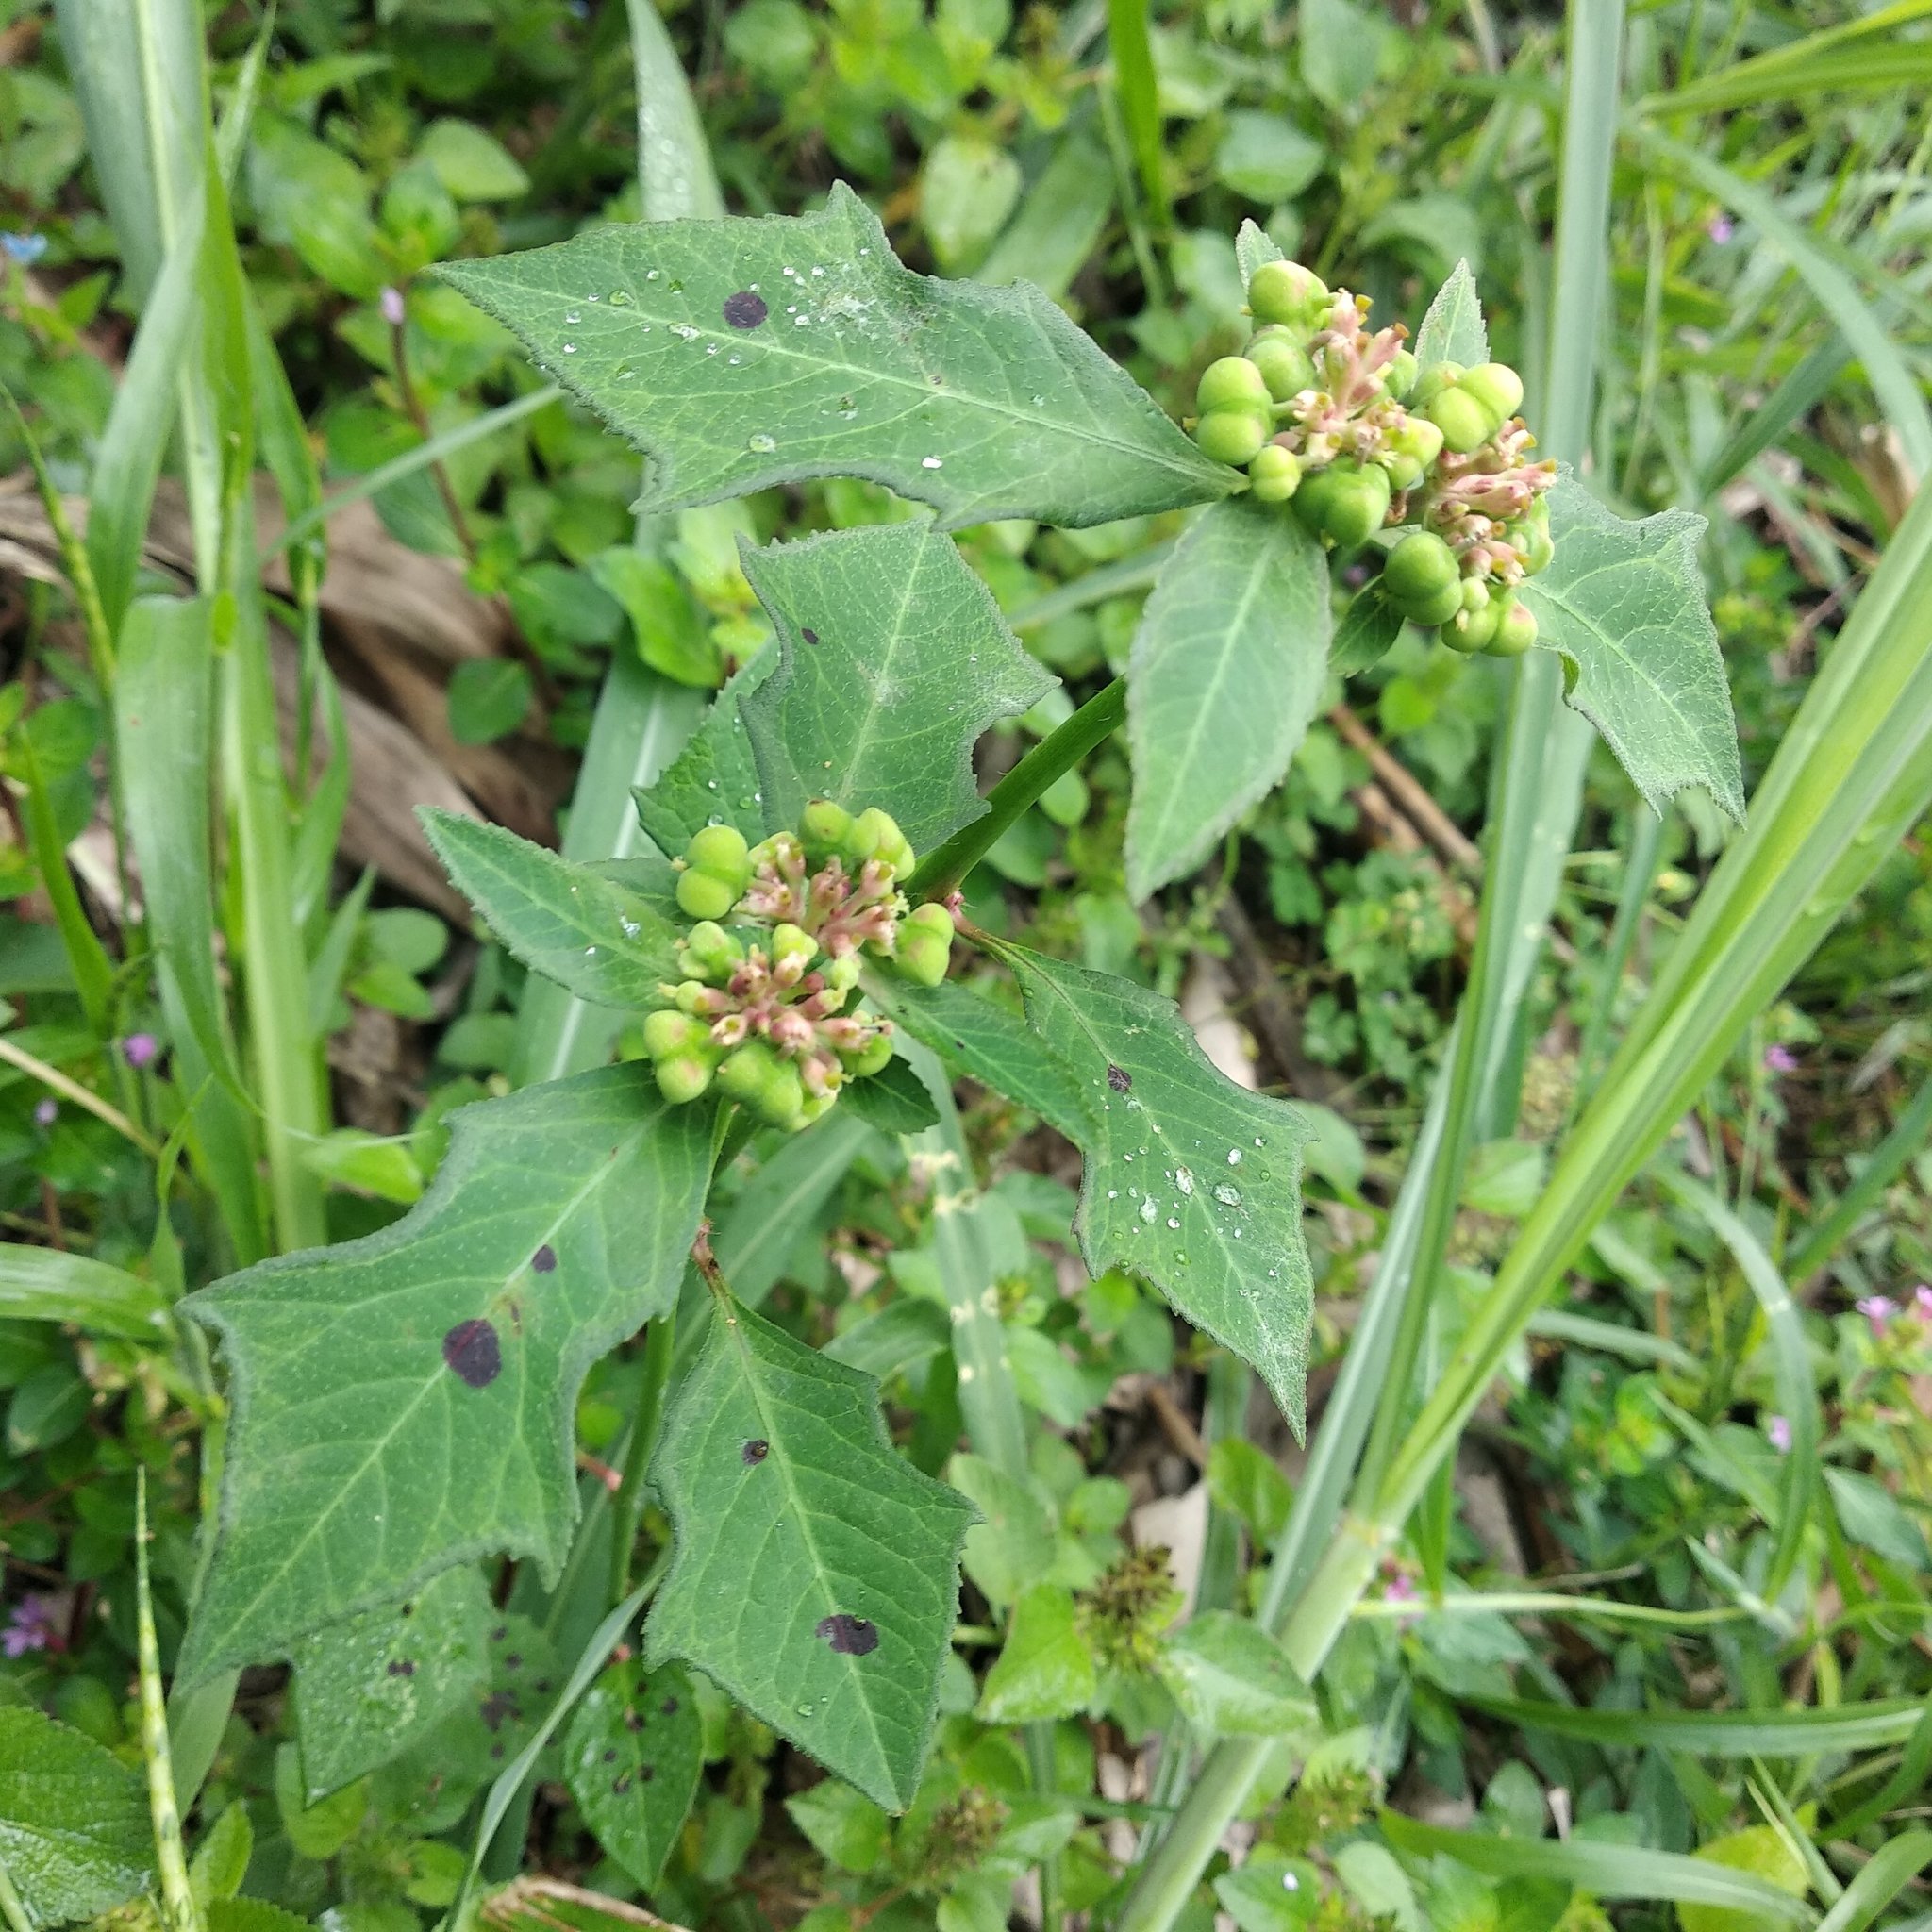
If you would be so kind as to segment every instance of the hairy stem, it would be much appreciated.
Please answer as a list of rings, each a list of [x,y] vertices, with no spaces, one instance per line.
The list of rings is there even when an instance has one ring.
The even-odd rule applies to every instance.
[[[995,842],[1055,782],[1119,727],[1125,718],[1126,686],[1124,678],[1117,678],[1084,703],[1074,713],[1023,758],[988,795],[986,811],[928,854],[914,874],[909,890],[914,897],[936,898],[957,887]]]

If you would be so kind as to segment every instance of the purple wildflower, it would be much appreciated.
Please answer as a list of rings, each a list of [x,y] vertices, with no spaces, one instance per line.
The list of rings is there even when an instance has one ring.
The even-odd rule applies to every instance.
[[[31,232],[0,232],[0,248],[14,262],[24,267],[32,266],[42,258],[48,247],[47,236]]]
[[[1706,225],[1707,235],[1712,242],[1722,245],[1730,241],[1735,231],[1735,224],[1728,214],[1720,212],[1710,217]]]
[[[379,299],[380,310],[385,321],[392,327],[399,327],[404,324],[406,313],[404,298],[400,291],[392,286],[385,286],[380,291]]]
[[[1898,1311],[1897,1304],[1888,1296],[1874,1295],[1858,1299],[1855,1305],[1857,1311],[1867,1318],[1874,1338],[1882,1339],[1891,1319]]]
[[[56,1100],[49,1096],[43,1098],[36,1105],[33,1115],[35,1123],[43,1129],[51,1127],[58,1116],[58,1107]]]
[[[30,1651],[59,1650],[64,1648],[64,1639],[56,1619],[57,1607],[53,1599],[41,1594],[26,1594],[15,1607],[4,1630],[0,1632],[0,1648],[8,1658],[18,1658]]]
[[[1792,1441],[1792,1431],[1790,1420],[1782,1414],[1774,1414],[1767,1420],[1766,1430],[1767,1437],[1774,1450],[1780,1455],[1789,1454]]]
[[[1799,1062],[1795,1055],[1787,1047],[1774,1043],[1767,1049],[1763,1058],[1764,1066],[1770,1072],[1779,1074],[1789,1074],[1797,1071]]]
[[[1914,1290],[1913,1300],[1915,1310],[1921,1321],[1932,1324],[1932,1284],[1921,1283]]]
[[[1414,1581],[1407,1573],[1397,1572],[1386,1580],[1382,1595],[1385,1602],[1401,1604],[1417,1602],[1420,1596]]]
[[[121,1050],[128,1064],[137,1071],[144,1069],[154,1061],[159,1051],[159,1043],[153,1034],[144,1031],[131,1034],[121,1040]]]

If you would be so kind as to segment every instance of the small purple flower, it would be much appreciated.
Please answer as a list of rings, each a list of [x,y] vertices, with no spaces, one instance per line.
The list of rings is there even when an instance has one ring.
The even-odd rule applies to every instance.
[[[1898,1311],[1897,1304],[1889,1297],[1874,1295],[1858,1299],[1855,1305],[1857,1310],[1867,1318],[1874,1339],[1883,1339],[1889,1323]]]
[[[43,1098],[36,1105],[33,1115],[35,1123],[43,1129],[51,1127],[58,1114],[58,1107],[56,1100],[49,1096]]]
[[[1735,231],[1735,224],[1728,214],[1720,212],[1710,217],[1706,225],[1706,232],[1712,242],[1722,245],[1729,242]]]
[[[1767,1420],[1766,1434],[1774,1449],[1780,1455],[1788,1454],[1791,1448],[1792,1433],[1790,1421],[1782,1414],[1774,1414]]]
[[[159,1052],[159,1044],[153,1033],[136,1032],[124,1038],[121,1042],[122,1053],[130,1066],[138,1072],[154,1062]]]
[[[1787,1047],[1774,1043],[1767,1049],[1763,1058],[1763,1064],[1769,1072],[1778,1074],[1789,1074],[1797,1072],[1799,1062],[1795,1055]]]
[[[385,286],[380,291],[379,299],[380,310],[385,321],[392,327],[401,327],[406,316],[405,301],[401,291],[392,286]]]
[[[15,1607],[7,1625],[0,1633],[0,1648],[8,1658],[17,1658],[31,1651],[58,1650],[65,1648],[61,1631],[56,1621],[57,1607],[53,1599],[42,1595],[27,1594]]]
[[[1419,1593],[1414,1581],[1407,1573],[1398,1572],[1389,1577],[1385,1583],[1382,1594],[1384,1602],[1397,1604],[1412,1603],[1419,1600]]]
[[[1932,1284],[1921,1283],[1915,1288],[1913,1297],[1914,1307],[1920,1320],[1928,1323],[1932,1323]]]
[[[32,266],[43,257],[48,247],[47,236],[31,232],[22,233],[7,232],[0,234],[0,248],[14,262],[24,267]]]

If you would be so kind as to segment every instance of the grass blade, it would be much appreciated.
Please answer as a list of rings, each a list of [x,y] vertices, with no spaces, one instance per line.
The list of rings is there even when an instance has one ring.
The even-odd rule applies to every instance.
[[[1867,1211],[1916,1155],[1932,1130],[1932,1077],[1926,1078],[1899,1120],[1849,1185],[1786,1258],[1786,1270],[1791,1279],[1802,1283],[1826,1263]]]
[[[138,1654],[142,1719],[142,1738],[162,1895],[162,1920],[169,1932],[206,1932],[190,1880],[175,1790],[153,1608],[149,1563],[145,1469],[138,1467],[136,1540]]]
[[[1148,0],[1108,0],[1108,30],[1117,95],[1135,163],[1149,208],[1162,226],[1169,216],[1158,94],[1151,46]]]
[[[1525,1729],[1539,1729],[1605,1746],[1682,1752],[1736,1761],[1760,1757],[1794,1757],[1880,1748],[1899,1743],[1910,1736],[1924,1715],[1924,1701],[1914,1697],[1798,1710],[1709,1712],[1691,1710],[1627,1711],[1474,1696],[1464,1700],[1492,1716]]]
[[[1818,1932],[1864,1932],[1932,1860],[1932,1832],[1917,1828],[1889,1841],[1855,1877],[1839,1901],[1819,1924]]]

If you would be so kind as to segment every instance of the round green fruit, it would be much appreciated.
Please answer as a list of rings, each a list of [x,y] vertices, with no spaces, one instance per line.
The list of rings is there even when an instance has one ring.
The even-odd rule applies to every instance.
[[[749,848],[741,833],[728,824],[703,827],[691,840],[685,855],[690,866],[727,878],[736,873],[748,876],[751,869]]]
[[[1390,595],[1404,607],[1439,601],[1443,591],[1455,591],[1457,608],[1460,604],[1460,572],[1456,555],[1441,538],[1429,531],[1416,530],[1402,539],[1391,552],[1384,568],[1383,582]]]
[[[1494,632],[1485,648],[1490,655],[1501,658],[1511,658],[1523,655],[1535,644],[1538,635],[1538,625],[1534,613],[1525,606],[1512,597],[1502,605]]]
[[[1312,475],[1305,476],[1293,499],[1295,513],[1306,528],[1337,550],[1348,551],[1358,547],[1384,523],[1392,492],[1388,475],[1378,467],[1341,459]]]
[[[808,861],[817,866],[831,857],[843,852],[852,834],[854,822],[852,816],[845,808],[832,801],[821,799],[808,804],[800,822],[800,838]]]
[[[1257,322],[1311,327],[1319,324],[1332,298],[1326,287],[1311,271],[1298,263],[1279,260],[1260,264],[1249,280],[1247,290],[1250,310]]]
[[[1399,401],[1407,397],[1415,387],[1419,374],[1419,366],[1413,354],[1406,349],[1399,350],[1387,367],[1384,376],[1385,391],[1392,398]]]
[[[1407,401],[1414,407],[1421,407],[1455,385],[1464,372],[1463,365],[1445,360],[1434,363],[1420,371],[1412,386]]]
[[[1524,386],[1518,374],[1507,365],[1492,362],[1474,366],[1466,371],[1457,386],[1465,393],[1473,397],[1493,415],[1498,425],[1515,415],[1521,407],[1524,395]]]
[[[882,1031],[845,1062],[853,1077],[864,1077],[877,1074],[891,1060],[893,1049],[891,1037]]]
[[[1223,357],[1208,365],[1200,377],[1196,392],[1196,408],[1203,416],[1226,409],[1243,409],[1265,405],[1272,399],[1261,369],[1244,356]]]
[[[1439,627],[1452,622],[1462,608],[1459,587],[1452,583],[1432,598],[1412,603],[1391,600],[1406,619],[1420,627]]]
[[[1294,339],[1293,332],[1286,327],[1273,327],[1260,333],[1246,346],[1245,358],[1261,375],[1267,394],[1274,403],[1283,403],[1315,385],[1316,374],[1312,357]]]
[[[1248,466],[1253,493],[1257,501],[1272,504],[1285,503],[1293,496],[1301,481],[1301,464],[1294,453],[1277,443],[1271,442],[1261,450]]]
[[[1444,447],[1456,455],[1469,455],[1480,447],[1494,432],[1500,422],[1479,400],[1457,387],[1444,389],[1424,405],[1422,414],[1441,431]]]
[[[693,920],[716,922],[727,916],[741,894],[743,880],[732,883],[708,871],[689,868],[678,876],[675,895],[679,908]]]
[[[697,1099],[709,1088],[713,1074],[712,1064],[708,1058],[694,1054],[672,1055],[655,1061],[654,1071],[658,1085],[666,1101],[674,1105],[685,1105]]]
[[[1199,418],[1193,433],[1197,444],[1209,458],[1241,468],[1250,462],[1268,441],[1273,426],[1269,415],[1261,410],[1228,409],[1213,411]]]
[[[647,1054],[656,1061],[679,1055],[700,1053],[709,1042],[708,1029],[701,1020],[671,1008],[654,1010],[645,1017],[642,1026],[642,1038]]]
[[[1497,629],[1502,608],[1499,601],[1491,600],[1473,609],[1466,608],[1441,628],[1440,635],[1442,641],[1459,652],[1471,654],[1486,651]]]

